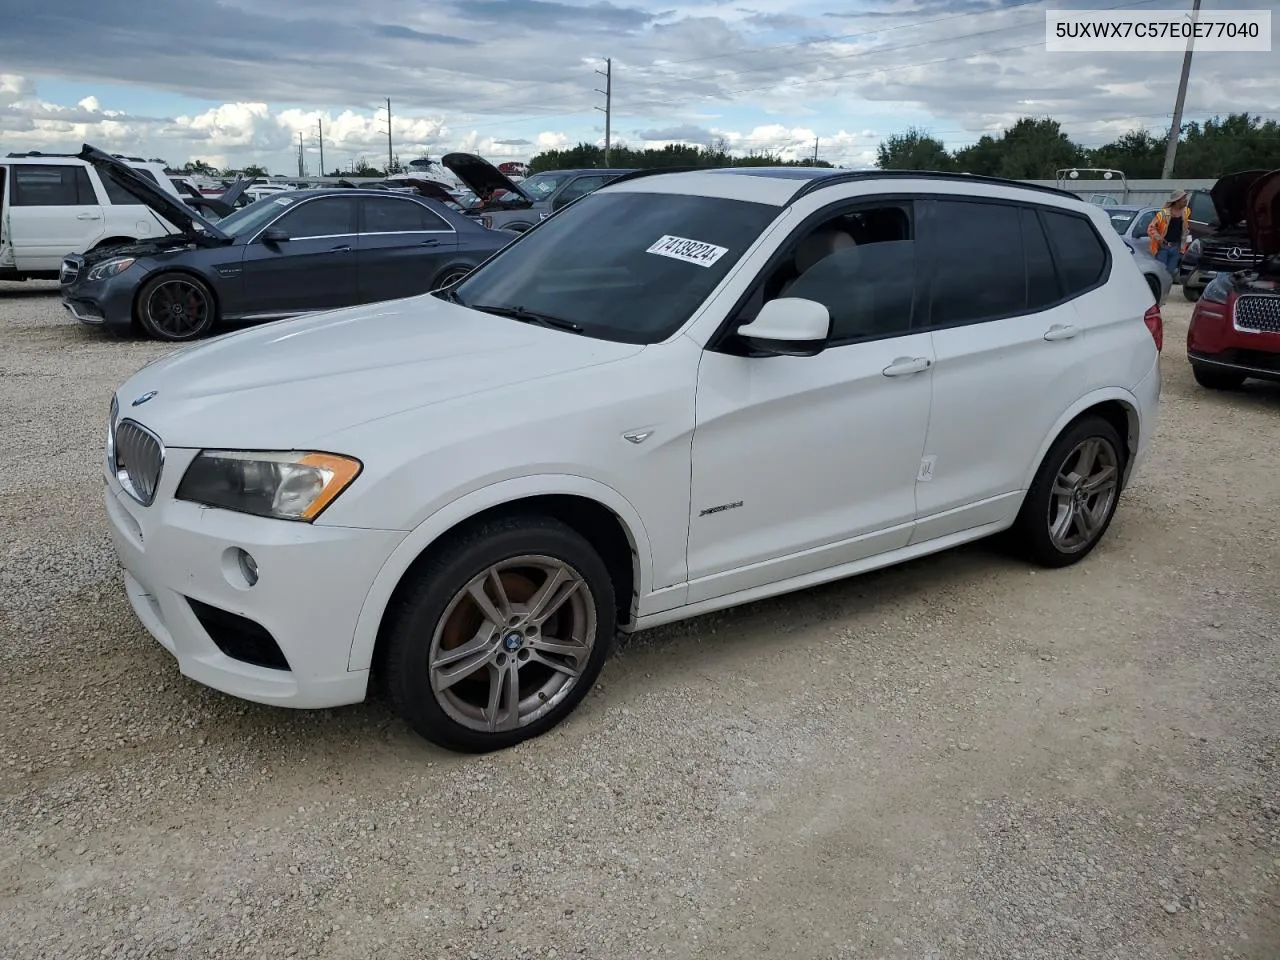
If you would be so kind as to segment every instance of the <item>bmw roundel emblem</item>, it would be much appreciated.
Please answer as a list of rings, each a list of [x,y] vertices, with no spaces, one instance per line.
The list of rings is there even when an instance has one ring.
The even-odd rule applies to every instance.
[[[133,400],[131,406],[136,407],[142,405],[155,397],[159,393],[156,390],[152,390],[145,393]]]

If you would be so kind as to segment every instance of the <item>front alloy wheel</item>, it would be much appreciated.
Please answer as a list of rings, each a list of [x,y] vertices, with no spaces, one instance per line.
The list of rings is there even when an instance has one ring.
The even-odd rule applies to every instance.
[[[607,567],[589,543],[572,528],[550,517],[525,515],[489,520],[442,544],[421,564],[389,613],[391,627],[378,665],[395,708],[418,734],[446,748],[469,752],[484,752],[508,747],[551,729],[576,708],[601,671],[616,625],[614,589]]]
[[[211,292],[204,283],[192,276],[181,274],[169,274],[154,278],[146,284],[139,297],[139,321],[146,332],[154,338],[171,342],[182,342],[196,339],[208,333],[217,319]]]

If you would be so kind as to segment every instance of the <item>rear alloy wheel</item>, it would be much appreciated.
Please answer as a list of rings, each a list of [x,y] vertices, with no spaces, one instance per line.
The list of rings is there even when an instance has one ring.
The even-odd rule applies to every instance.
[[[186,274],[165,274],[150,280],[144,287],[139,297],[138,319],[144,330],[154,338],[171,342],[183,342],[197,339],[207,334],[215,324],[217,317],[211,291],[201,280]]]
[[[1063,433],[1049,450],[1029,490],[1012,532],[1023,553],[1040,566],[1055,568],[1077,563],[1091,552],[1108,529],[1118,504],[1125,465],[1123,442],[1114,427],[1101,417],[1087,416]]]
[[[484,752],[506,748],[546,732],[570,714],[589,691],[602,667],[615,631],[614,589],[606,566],[587,541],[569,527],[549,517],[525,516],[488,521],[447,546],[424,565],[397,605],[382,665],[386,687],[399,713],[418,734],[442,747],[465,752]]]
[[[1192,370],[1193,376],[1198,384],[1208,389],[1219,390],[1231,390],[1238,389],[1246,381],[1246,376],[1235,371],[1219,369],[1192,363]]]
[[[470,267],[461,267],[448,269],[434,282],[431,289],[436,290],[449,287],[465,278],[474,269]]]

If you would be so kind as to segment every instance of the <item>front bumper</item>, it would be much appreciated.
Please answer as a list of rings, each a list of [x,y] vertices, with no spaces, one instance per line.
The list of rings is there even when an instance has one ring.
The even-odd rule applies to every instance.
[[[142,625],[176,658],[182,674],[207,686],[249,701],[296,708],[323,708],[358,702],[365,697],[369,672],[347,670],[357,618],[375,575],[406,534],[402,532],[347,528],[264,519],[175,500],[172,494],[196,450],[166,449],[164,470],[154,503],[146,508],[129,496],[109,472],[105,477],[105,499],[111,535],[124,570],[127,596]],[[227,620],[260,628],[252,643],[272,645],[283,657],[284,669],[261,665],[262,657],[246,657],[244,644],[225,628]],[[260,579],[249,587],[234,558],[235,547],[248,552],[255,559]]]
[[[61,283],[59,288],[63,306],[71,316],[83,323],[120,330],[131,328],[133,319],[133,301],[140,281],[132,269],[103,281],[77,280],[71,283]]]

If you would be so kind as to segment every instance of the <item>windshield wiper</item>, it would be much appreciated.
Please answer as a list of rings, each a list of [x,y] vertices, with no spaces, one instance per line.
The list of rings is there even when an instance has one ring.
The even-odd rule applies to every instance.
[[[585,329],[573,321],[540,312],[530,311],[521,306],[512,306],[472,304],[471,309],[542,326],[581,334]]]

